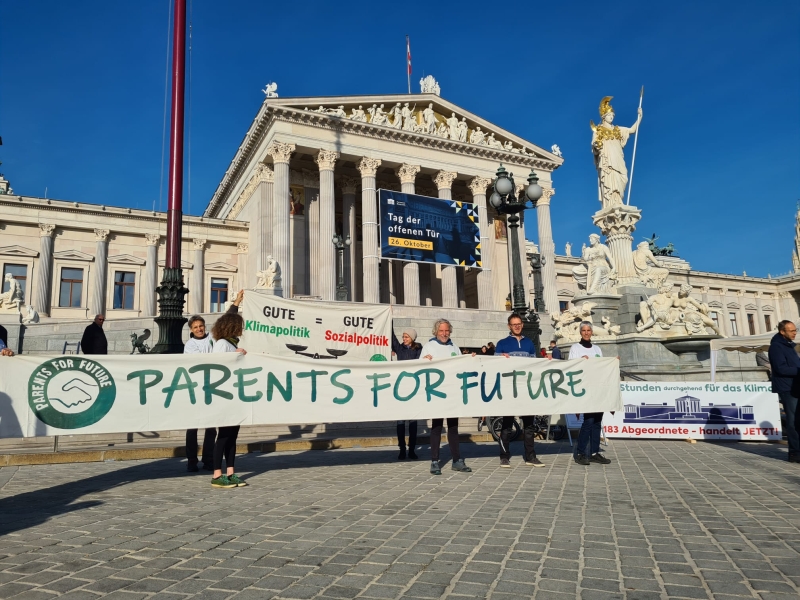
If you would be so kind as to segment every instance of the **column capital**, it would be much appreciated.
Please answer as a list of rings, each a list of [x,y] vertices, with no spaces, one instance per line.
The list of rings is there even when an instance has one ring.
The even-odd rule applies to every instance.
[[[158,246],[160,239],[160,234],[153,234],[149,233],[145,234],[146,242],[146,246]]]
[[[340,153],[335,151],[320,149],[315,158],[315,162],[318,164],[320,171],[333,171],[337,160],[339,159]]]
[[[736,295],[739,297],[743,297],[745,295],[745,291],[740,289],[736,291]]]
[[[377,168],[381,165],[381,159],[365,157],[363,157],[359,163],[358,168],[360,172],[362,177],[375,177],[377,172]]]
[[[306,169],[302,169],[302,183],[305,187],[316,188],[320,188],[320,171],[314,171]]]
[[[273,159],[274,163],[289,164],[292,153],[294,152],[296,148],[295,144],[272,141],[266,151]]]
[[[348,177],[347,176],[343,176],[341,182],[343,194],[355,194],[357,186],[360,182],[357,178]]]
[[[245,254],[249,252],[249,244],[247,243],[238,243],[237,246],[237,254]]]
[[[259,182],[274,182],[274,171],[269,165],[261,163],[256,168],[253,177],[255,179]]]
[[[491,184],[493,180],[489,178],[485,177],[476,176],[469,182],[468,186],[472,192],[473,196],[480,195],[485,195],[487,189]]]
[[[396,168],[396,173],[400,180],[401,184],[411,183],[415,183],[416,177],[420,171],[421,167],[417,165],[402,164],[397,170]]]
[[[727,288],[720,288],[719,293],[722,297],[723,296],[727,295],[728,291]]]
[[[103,242],[107,241],[107,238],[110,233],[109,229],[94,229],[95,240],[98,242]]]
[[[709,287],[707,286],[704,286],[700,287],[700,292],[703,294],[707,294],[709,291]]]
[[[57,225],[44,223],[39,223],[40,237],[48,237],[52,236],[55,229]]]
[[[457,172],[439,171],[435,177],[434,182],[439,190],[444,189],[451,189],[452,183],[457,176]]]
[[[757,291],[754,291],[754,297],[758,299],[762,298],[763,293],[759,290],[755,290]]]
[[[193,243],[195,251],[196,250],[204,250],[207,240],[205,239],[193,239]]]
[[[543,193],[541,198],[537,201],[537,205],[541,204],[544,205],[549,205],[551,201],[551,197],[555,195],[555,188],[547,188],[543,187],[542,190]]]

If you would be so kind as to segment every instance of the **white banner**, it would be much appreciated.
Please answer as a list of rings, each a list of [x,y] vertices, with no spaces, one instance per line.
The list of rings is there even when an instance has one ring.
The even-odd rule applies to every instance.
[[[338,359],[376,361],[390,360],[391,354],[391,314],[389,305],[363,305],[355,306],[351,303],[340,303],[290,300],[249,290],[244,295],[243,316],[245,320],[245,328],[241,346],[251,352],[259,352],[281,356],[303,356],[318,359]]]
[[[549,414],[622,410],[617,358],[552,362],[540,359],[464,356],[444,359],[389,362],[320,361],[301,357],[286,358],[256,354],[216,354],[115,356],[20,356],[0,358],[0,438],[68,434],[154,431],[232,425],[323,423],[511,415]]]
[[[624,406],[624,410],[613,415],[604,414],[603,427],[608,438],[640,438],[733,440],[780,440],[782,436],[778,396],[772,393],[770,382],[749,383],[737,382],[622,382],[620,386]]]

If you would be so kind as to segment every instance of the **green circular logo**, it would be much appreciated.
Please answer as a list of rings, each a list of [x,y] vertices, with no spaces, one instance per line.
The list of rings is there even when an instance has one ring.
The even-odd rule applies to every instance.
[[[387,359],[384,355],[380,354],[375,354],[371,356],[369,360],[372,361],[387,361]]]
[[[88,358],[64,357],[49,360],[41,364],[31,375],[28,385],[29,406],[40,421],[52,427],[63,429],[77,429],[89,426],[99,421],[110,411],[116,396],[116,387],[113,377],[101,364]]]

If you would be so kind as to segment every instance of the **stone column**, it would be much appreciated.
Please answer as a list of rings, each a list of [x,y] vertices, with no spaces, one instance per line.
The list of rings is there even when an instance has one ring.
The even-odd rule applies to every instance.
[[[455,265],[442,265],[442,305],[446,308],[457,308],[459,304],[458,299],[457,277]],[[434,182],[437,186],[440,199],[444,199],[448,200],[452,199],[451,187],[453,180],[458,176],[456,172],[439,171],[435,177]]]
[[[358,183],[357,179],[346,176],[342,178],[343,202],[343,225],[342,230],[345,241],[349,235],[351,241],[351,245],[345,249],[344,264],[344,280],[348,290],[348,301],[355,301],[355,284],[356,280],[355,275],[356,245],[356,229],[355,231],[356,217],[355,196]]]
[[[544,261],[542,269],[542,282],[544,289],[544,297],[546,312],[550,314],[560,312],[557,291],[557,282],[555,264],[555,246],[553,241],[550,212],[550,201],[556,190],[549,188],[543,188],[543,194],[537,203],[536,208],[538,227],[538,238],[539,251]]]
[[[106,308],[107,283],[108,265],[108,240],[109,230],[103,229],[94,229],[96,243],[95,258],[95,275],[90,308],[93,316],[96,314],[105,314]]]
[[[279,295],[290,298],[292,294],[292,275],[290,246],[289,201],[289,164],[291,156],[297,146],[293,144],[273,141],[267,149],[267,153],[273,158],[274,170],[273,204],[272,213],[272,254],[281,270],[282,278],[282,291]]]
[[[761,291],[755,291],[754,293],[756,301],[757,310],[757,314],[756,333],[769,333],[766,329],[764,321],[764,316],[762,302],[762,295],[763,295]]]
[[[306,202],[307,236],[308,260],[308,277],[309,283],[308,294],[312,296],[321,296],[320,285],[320,273],[322,268],[320,258],[321,239],[320,230],[320,192],[310,192],[311,189],[319,190],[320,186],[319,180],[321,173],[317,172],[312,175],[304,173],[304,183],[309,183],[304,188],[306,196]]]
[[[362,209],[363,285],[363,302],[379,304],[379,274],[380,252],[378,245],[376,183],[377,168],[382,164],[380,159],[363,157],[360,162],[358,167],[362,177]]]
[[[606,208],[599,211],[593,215],[594,224],[600,228],[602,234],[606,237],[609,249],[614,259],[617,278],[617,285],[632,284],[640,284],[633,264],[632,251],[633,232],[636,224],[641,217],[641,211],[633,206],[621,205]]]
[[[472,179],[469,183],[469,187],[473,195],[473,201],[478,207],[481,236],[481,269],[477,276],[479,308],[485,310],[494,310],[493,298],[494,294],[494,273],[492,269],[493,259],[493,248],[489,239],[490,233],[486,200],[486,190],[493,180],[479,176]]]
[[[237,243],[237,272],[238,278],[235,291],[249,287],[248,278],[250,274],[247,271],[247,265],[249,250],[249,244],[245,243]]]
[[[336,257],[336,249],[332,241],[335,231],[335,205],[334,172],[335,164],[340,155],[335,151],[320,149],[315,159],[320,169],[320,227],[319,231],[320,247],[319,256],[311,256],[310,260],[319,260],[319,292],[324,301],[334,301],[336,297],[336,278],[337,274]]]
[[[403,297],[405,305],[420,306],[420,275],[419,264],[416,262],[407,262],[403,264]],[[421,168],[420,166],[404,164],[396,171],[400,180],[402,193],[411,194],[415,194],[415,179]]]
[[[157,315],[157,307],[156,288],[158,284],[158,247],[160,239],[160,234],[145,234],[147,251],[146,268],[144,279],[142,283],[142,316],[148,317]]]
[[[724,288],[719,289],[720,298],[720,302],[722,306],[720,317],[720,330],[724,336],[729,336],[733,335],[729,320],[729,310],[727,306],[727,294],[728,290]]]
[[[739,312],[740,330],[739,335],[746,336],[750,335],[749,326],[747,319],[746,299],[745,290],[737,290],[736,293],[739,306],[738,314]]]
[[[255,266],[257,271],[266,269],[268,262],[267,257],[272,254],[273,221],[272,217],[273,205],[274,171],[267,165],[262,164],[258,167],[256,175],[259,179],[259,183],[254,193],[251,201],[256,204],[253,211],[254,219],[258,224],[258,234],[256,238],[258,243],[258,253]]]
[[[36,293],[33,297],[34,300],[32,304],[40,314],[49,316],[50,312],[51,284],[52,279],[53,257],[53,236],[56,226],[52,224],[40,223],[40,245],[39,272],[37,280]],[[26,304],[30,302],[26,297]]]
[[[193,313],[204,313],[204,307],[205,274],[204,269],[204,252],[207,239],[193,239],[194,253],[193,280],[192,293],[190,297],[193,298]]]
[[[774,313],[775,323],[773,323],[773,328],[777,328],[778,323],[783,319],[783,311],[781,305],[781,295],[777,292],[772,293],[772,297],[774,304]]]

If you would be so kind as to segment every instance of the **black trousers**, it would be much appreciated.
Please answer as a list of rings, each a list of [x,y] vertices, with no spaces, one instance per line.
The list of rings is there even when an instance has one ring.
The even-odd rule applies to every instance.
[[[410,420],[408,428],[408,447],[413,451],[416,445],[417,430],[418,428],[416,420]],[[405,431],[405,421],[397,421],[397,430],[398,444],[400,449],[405,450],[406,448]]]
[[[524,440],[524,459],[527,461],[536,457],[534,446],[535,436],[536,431],[533,425],[534,420],[534,416],[522,416]],[[510,459],[510,440],[513,424],[514,416],[504,416],[502,419],[502,426],[499,443],[500,447],[500,459]]]
[[[202,450],[202,462],[206,465],[211,465],[213,461],[214,448],[217,432],[216,428],[205,428]],[[198,429],[190,429],[186,431],[186,455],[189,463],[198,463]]]
[[[453,462],[460,459],[458,424],[459,418],[447,418],[447,438]],[[430,436],[431,454],[431,461],[439,461],[439,452],[441,441],[441,437],[444,419],[433,419]]]
[[[213,460],[214,470],[222,470],[223,455],[224,456],[227,468],[233,468],[235,459],[236,449],[236,443],[238,436],[240,426],[231,426],[227,427],[220,427],[214,447]]]

